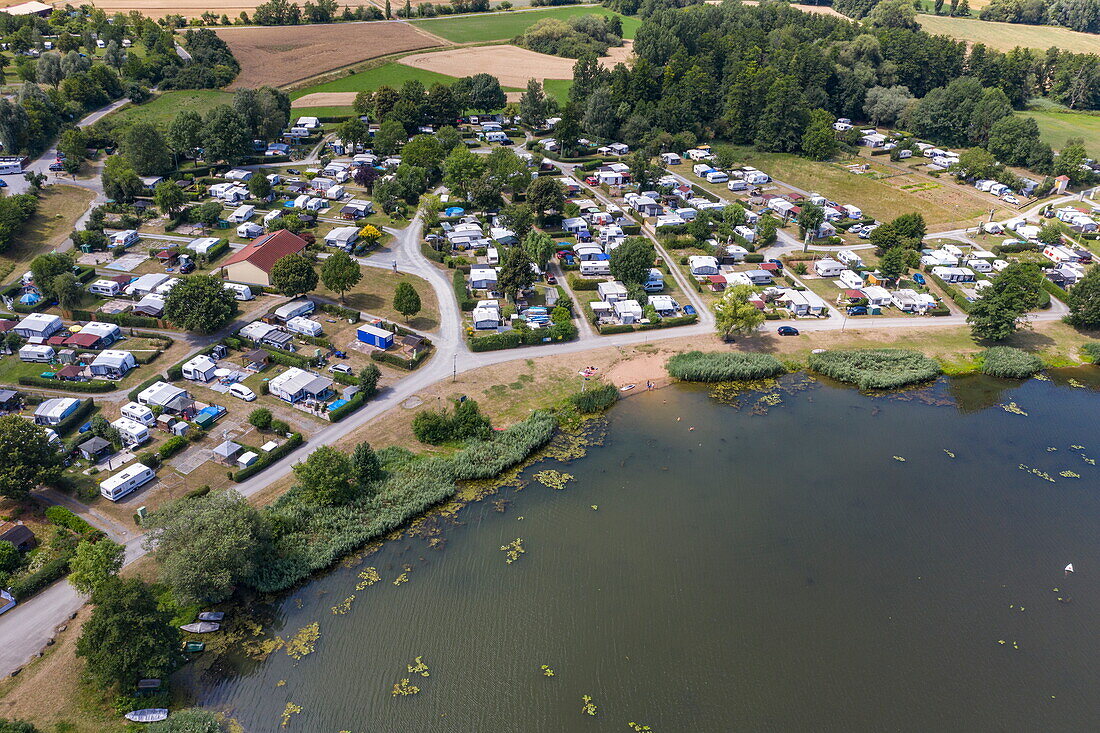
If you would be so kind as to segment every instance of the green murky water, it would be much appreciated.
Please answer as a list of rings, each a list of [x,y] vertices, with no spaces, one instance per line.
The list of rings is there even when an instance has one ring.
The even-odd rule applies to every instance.
[[[575,476],[560,491],[532,482],[521,491],[505,490],[505,512],[490,499],[466,507],[433,548],[422,537],[390,543],[355,567],[338,568],[267,607],[273,633],[288,639],[314,621],[321,631],[314,652],[297,660],[279,650],[262,662],[228,662],[201,680],[200,703],[235,716],[247,731],[446,731],[450,732],[629,731],[630,721],[661,731],[1086,731],[1100,726],[1100,636],[1094,623],[1100,599],[1100,469],[1085,459],[1100,458],[1100,398],[1085,382],[1090,373],[1066,373],[1050,381],[1015,383],[975,379],[944,381],[922,392],[879,398],[821,384],[764,398],[713,399],[707,389],[673,388],[633,397],[611,411],[605,444],[574,463],[541,462],[525,475],[552,468]],[[359,572],[375,566],[382,580],[357,591]],[[393,686],[407,677],[420,694],[394,697]],[[523,550],[511,564],[502,548],[518,538]],[[427,678],[407,671],[417,656],[431,670]],[[302,709],[279,727],[288,702]],[[597,708],[595,717],[582,712],[585,694]],[[1079,572],[1067,578],[1062,568],[1071,561]]]

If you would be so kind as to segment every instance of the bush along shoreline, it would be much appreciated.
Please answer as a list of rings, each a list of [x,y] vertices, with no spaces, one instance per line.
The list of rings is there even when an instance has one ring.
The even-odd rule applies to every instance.
[[[671,377],[682,381],[698,382],[747,381],[774,377],[787,372],[786,367],[773,355],[753,352],[710,352],[692,351],[673,355],[666,363],[666,369]]]
[[[813,371],[836,380],[854,385],[863,390],[890,390],[931,381],[942,373],[939,362],[919,352],[905,349],[869,349],[865,350],[834,350],[810,354],[807,365]]]

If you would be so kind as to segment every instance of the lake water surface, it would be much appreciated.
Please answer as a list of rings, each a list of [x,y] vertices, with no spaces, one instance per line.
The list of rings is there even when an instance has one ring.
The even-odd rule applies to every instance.
[[[633,721],[658,731],[1083,731],[1100,729],[1100,635],[1096,622],[1100,591],[1100,469],[1085,459],[1100,459],[1100,397],[1088,387],[968,379],[942,382],[920,393],[878,398],[817,382],[802,389],[743,395],[735,406],[714,398],[706,388],[675,387],[629,398],[609,413],[605,444],[569,465],[544,460],[524,473],[556,468],[576,477],[561,491],[531,481],[522,491],[504,490],[505,512],[490,499],[466,507],[435,549],[420,537],[390,542],[356,566],[339,568],[274,601],[271,632],[290,639],[300,627],[320,622],[316,651],[298,661],[279,650],[262,662],[240,662],[203,681],[198,703],[229,712],[249,731],[453,732],[626,731]],[[358,576],[368,565],[377,568],[382,581],[357,591]],[[393,697],[392,686],[404,677],[422,689],[417,695]],[[500,547],[519,538],[526,552],[510,565]],[[430,667],[427,679],[406,671],[417,655]],[[582,712],[584,694],[598,707],[595,718]],[[280,728],[287,702],[302,709]],[[331,609],[354,593],[347,614]],[[1065,578],[1062,568],[1072,561],[1078,572]],[[392,584],[408,565],[408,583]]]

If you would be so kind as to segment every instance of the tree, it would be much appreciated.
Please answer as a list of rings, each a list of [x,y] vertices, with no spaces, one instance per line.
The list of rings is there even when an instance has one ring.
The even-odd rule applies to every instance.
[[[890,87],[874,86],[867,90],[863,107],[864,112],[875,125],[893,125],[914,98],[906,86],[894,86]]]
[[[1007,300],[993,293],[989,292],[976,300],[971,306],[966,322],[971,325],[972,334],[977,339],[984,339],[994,341],[1001,341],[1008,338],[1017,330],[1017,320],[1021,314],[1009,304]]]
[[[0,541],[0,582],[5,582],[7,575],[17,569],[22,563],[22,555],[12,542],[8,541]]]
[[[363,442],[356,445],[351,457],[351,462],[354,478],[358,485],[363,486],[379,480],[382,476],[381,464],[375,452],[369,443]]]
[[[1039,241],[1046,245],[1055,246],[1061,244],[1062,238],[1062,231],[1059,223],[1055,220],[1050,220],[1042,226],[1037,237]]]
[[[162,181],[155,187],[153,200],[159,209],[171,218],[181,211],[188,199],[182,188],[171,181]]]
[[[132,167],[138,175],[161,175],[172,169],[171,152],[157,128],[150,123],[136,122],[129,126],[123,134],[120,141],[122,150]]]
[[[271,410],[265,407],[261,407],[253,410],[248,417],[248,422],[253,426],[260,430],[268,430],[271,426],[273,416]]]
[[[1025,313],[1040,305],[1043,276],[1037,266],[1031,263],[1012,263],[1002,271],[994,281],[972,305],[967,318],[975,338],[999,341],[1006,339],[1016,331],[1020,320]]]
[[[104,53],[103,59],[104,63],[119,71],[125,61],[125,55],[121,49],[117,41],[112,40],[107,43]]]
[[[36,284],[45,297],[50,298],[54,297],[52,286],[55,279],[61,274],[72,274],[75,264],[73,257],[69,253],[55,252],[51,252],[39,255],[32,260],[30,268]]]
[[[879,266],[879,272],[885,280],[895,281],[903,275],[906,271],[905,249],[899,246],[895,246],[886,251],[881,260]]]
[[[875,5],[867,17],[867,21],[873,26],[884,28],[898,28],[919,31],[920,27],[916,20],[916,13],[912,3],[907,0],[884,0]]]
[[[789,74],[777,76],[767,91],[764,108],[757,122],[754,144],[759,149],[772,152],[796,152],[800,148],[807,117],[803,93],[795,77]]]
[[[564,206],[565,198],[565,192],[560,182],[552,177],[539,177],[532,182],[527,191],[527,203],[535,213],[537,219],[541,223],[549,211],[560,212]]]
[[[352,146],[368,142],[370,139],[369,127],[357,117],[352,117],[340,124],[337,129],[337,137],[347,146]]]
[[[64,77],[61,67],[61,62],[62,58],[59,53],[51,51],[47,51],[38,58],[35,69],[37,82],[51,85],[56,88]]]
[[[378,155],[385,156],[397,153],[408,139],[408,135],[405,129],[400,123],[393,120],[384,120],[375,135],[373,142],[373,149]]]
[[[337,251],[325,260],[321,268],[320,277],[326,288],[338,293],[342,303],[344,300],[344,294],[362,280],[362,274],[360,265],[351,255],[343,251]]]
[[[108,198],[121,202],[128,203],[133,201],[144,187],[138,175],[125,156],[111,156],[105,164],[102,175],[102,181],[104,192]]]
[[[544,232],[531,229],[522,240],[522,246],[528,257],[541,268],[545,268],[548,262],[556,250],[556,243],[550,235]]]
[[[202,145],[203,133],[203,123],[199,114],[191,110],[183,110],[174,117],[168,128],[166,140],[170,148],[176,155],[183,156],[191,154],[194,150]]]
[[[1069,291],[1067,302],[1070,313],[1066,318],[1066,322],[1079,328],[1094,329],[1100,328],[1100,268],[1089,268],[1085,276]]]
[[[500,271],[498,277],[498,286],[503,293],[514,301],[518,299],[519,294],[531,286],[534,281],[534,274],[531,267],[531,261],[521,247],[510,247],[505,250]]]
[[[764,313],[747,301],[756,293],[750,285],[737,285],[727,288],[715,305],[715,324],[717,332],[721,337],[726,338],[735,333],[749,334],[757,330],[760,325],[764,320]]]
[[[524,124],[535,130],[541,129],[545,125],[547,116],[547,100],[541,80],[532,78],[528,81],[526,89],[520,97],[520,115]]]
[[[453,86],[455,97],[464,102],[463,107],[476,111],[489,111],[501,109],[506,103],[506,96],[497,78],[487,73],[480,73],[469,77],[460,78]]]
[[[653,265],[656,255],[654,246],[649,240],[643,237],[629,237],[611,252],[609,264],[611,275],[629,288],[643,284],[646,280]]]
[[[1053,173],[1057,176],[1064,175],[1068,176],[1073,185],[1085,184],[1089,179],[1090,173],[1084,169],[1087,157],[1082,138],[1073,138],[1068,140],[1066,144],[1060,151],[1058,156],[1055,160]]]
[[[56,276],[50,282],[49,289],[61,308],[66,311],[70,312],[81,302],[83,295],[83,288],[79,281],[70,271]]]
[[[77,655],[86,659],[86,672],[98,683],[105,686],[115,685],[124,690],[132,689],[137,680],[145,677],[164,678],[181,662],[181,633],[171,623],[171,613],[158,607],[157,598],[144,583],[136,579],[125,580],[114,578],[102,584],[93,595],[94,609],[77,642]]]
[[[201,135],[204,151],[204,159],[209,162],[223,161],[230,164],[236,164],[250,152],[252,139],[249,126],[239,113],[234,108],[227,105],[220,105],[209,112],[204,120]]]
[[[165,318],[176,326],[185,330],[200,333],[211,333],[225,326],[238,313],[238,303],[233,293],[225,288],[221,279],[211,275],[193,275],[185,279],[170,290],[166,299],[164,312]]]
[[[360,389],[368,398],[374,396],[378,391],[378,385],[382,376],[380,368],[375,363],[370,363],[360,371],[358,380]]]
[[[314,290],[318,283],[318,277],[312,263],[306,257],[299,253],[293,253],[285,256],[276,261],[272,267],[270,275],[271,283],[274,288],[285,295],[295,297]]]
[[[207,227],[214,227],[221,218],[223,207],[219,201],[211,201],[199,205],[191,209],[190,214],[191,219],[202,224]]]
[[[800,230],[805,240],[816,238],[825,216],[823,208],[810,202],[806,202],[802,206],[797,219]]]
[[[256,171],[250,178],[247,185],[250,195],[254,198],[263,201],[268,199],[272,192],[272,188],[270,180],[263,173],[263,171]]]
[[[305,502],[320,505],[338,505],[351,501],[356,489],[350,480],[353,475],[351,463],[346,455],[331,446],[321,446],[311,453],[305,461],[294,465],[293,470],[298,480],[298,488]]]
[[[154,512],[143,521],[143,527],[149,530],[145,546],[151,550],[160,568],[160,576],[181,603],[217,603],[229,598],[237,584],[250,575],[256,567],[258,549],[266,531],[259,511],[233,489],[221,492],[213,492],[201,497],[183,498],[172,502]]]
[[[904,241],[904,245],[910,248],[919,249],[921,240],[926,236],[926,224],[922,214],[918,212],[913,212],[906,214],[900,215],[891,222],[895,232]]]
[[[476,154],[464,146],[453,148],[442,164],[444,184],[455,193],[466,198],[475,184],[485,173],[487,169],[487,164],[483,156]]]
[[[506,227],[515,233],[520,240],[524,240],[532,230],[534,222],[534,216],[531,207],[524,203],[512,203],[503,207],[498,214]],[[537,263],[538,258],[534,258]]]
[[[116,576],[122,566],[124,555],[124,547],[108,539],[102,539],[96,542],[82,540],[77,546],[74,557],[70,562],[69,582],[79,593],[92,593],[105,582]]]
[[[61,132],[57,145],[57,151],[65,156],[63,163],[66,171],[70,173],[75,173],[79,171],[85,157],[88,146],[88,136],[82,128],[69,128]]]
[[[422,306],[420,297],[411,283],[403,280],[397,284],[393,300],[393,306],[395,310],[405,316],[407,323],[411,316],[419,312]]]
[[[823,109],[816,109],[811,112],[809,121],[802,136],[801,147],[803,155],[813,160],[822,161],[830,159],[837,152],[838,148],[835,131],[832,127],[834,116]]]

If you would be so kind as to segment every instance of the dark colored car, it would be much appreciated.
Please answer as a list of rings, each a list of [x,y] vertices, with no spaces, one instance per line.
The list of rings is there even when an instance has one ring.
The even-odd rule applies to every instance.
[[[187,260],[180,265],[179,270],[180,274],[188,274],[195,270],[195,264],[192,260]]]
[[[785,336],[795,336],[799,335],[799,331],[795,327],[789,326],[780,326],[777,330],[778,335]]]
[[[852,306],[847,309],[847,316],[863,316],[868,315],[868,308],[865,306]]]
[[[49,170],[57,172],[64,170],[64,166],[61,162],[56,162],[49,165]]]
[[[684,315],[696,315],[697,311],[692,305],[688,304],[688,305],[683,306],[683,311]]]
[[[550,285],[556,285],[557,282],[556,278],[552,275],[548,274],[546,277],[546,283]]]
[[[287,168],[286,173],[293,175],[300,175],[301,171],[297,169],[293,168]]]
[[[917,284],[922,285],[926,285],[926,280],[923,274],[919,273],[914,273],[912,278]]]
[[[783,269],[783,264],[781,260],[777,259],[770,259],[766,261],[777,266],[780,271],[784,270]]]

